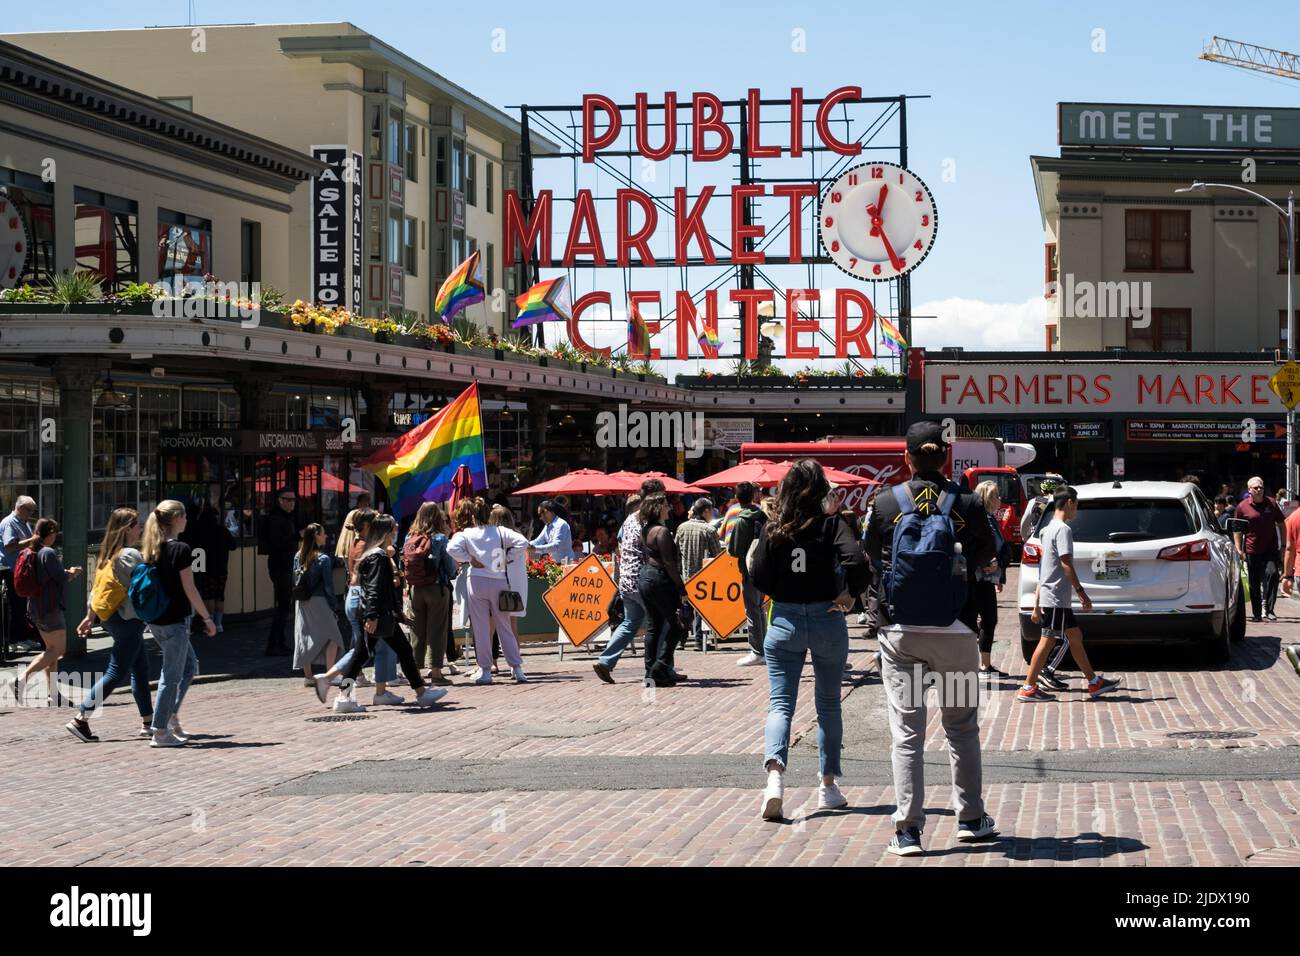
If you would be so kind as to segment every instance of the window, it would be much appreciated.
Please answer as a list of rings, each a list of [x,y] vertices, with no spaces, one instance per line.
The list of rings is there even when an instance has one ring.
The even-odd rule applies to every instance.
[[[1143,328],[1135,327],[1130,319],[1127,334],[1127,347],[1133,351],[1184,352],[1191,350],[1191,309],[1151,309],[1150,324]]]
[[[394,209],[389,211],[389,256],[388,260],[391,265],[402,265],[404,256],[403,218],[400,211]]]
[[[1278,216],[1278,274],[1285,274],[1287,270],[1287,235],[1284,217]],[[1300,225],[1300,213],[1293,221],[1293,229]],[[1296,251],[1300,254],[1300,244]],[[1297,233],[1297,239],[1300,240],[1300,233]]]
[[[416,238],[417,231],[416,220],[406,216],[404,234],[404,264],[406,273],[413,276],[417,274],[417,261]]]
[[[492,296],[495,291],[495,284],[494,280],[495,268],[494,246],[491,242],[486,245],[485,258],[485,289],[488,296]]]
[[[381,213],[382,207],[372,205],[369,210],[370,214],[367,221],[367,248],[369,261],[377,263],[382,261],[382,226]]]
[[[50,284],[55,274],[55,212],[53,183],[43,183],[39,177],[0,168],[0,217],[9,217],[15,210],[26,231],[29,251],[25,261],[17,267],[19,271],[12,284],[18,286],[27,283],[42,285]]]
[[[1279,326],[1278,347],[1284,351],[1287,347],[1287,325],[1285,308],[1278,311]],[[1300,331],[1300,310],[1296,310],[1295,319],[1295,326]]]
[[[193,98],[188,96],[179,97],[158,97],[160,101],[178,109],[184,110],[189,112],[193,112]]]
[[[118,292],[127,282],[139,282],[138,206],[135,201],[77,187],[74,191],[75,206],[74,235],[77,268],[93,272],[99,276],[106,292]]]
[[[370,161],[381,161],[383,157],[382,147],[383,131],[383,108],[381,104],[375,103],[369,106],[367,157]]]
[[[158,208],[158,273],[160,281],[166,281],[178,276],[180,280],[202,282],[205,275],[212,273],[212,229],[210,220],[202,219],[165,209]]]
[[[466,173],[465,180],[466,202],[467,206],[477,206],[477,155],[471,151],[466,150]]]
[[[1050,243],[1045,245],[1045,282],[1046,286],[1045,297],[1050,299],[1056,294],[1059,270],[1059,261],[1057,255],[1057,244]]]
[[[405,127],[405,158],[404,156],[406,178],[414,183],[418,180],[418,160],[416,148],[417,139],[416,126],[408,123]]]
[[[403,146],[404,114],[399,110],[390,110],[388,124],[388,162],[392,165],[401,165],[403,160]]]
[[[462,141],[453,139],[452,152],[452,181],[451,188],[456,191],[463,191],[463,177],[464,147]]]
[[[1137,271],[1190,271],[1190,212],[1177,210],[1126,210],[1126,269]]]
[[[29,495],[37,501],[39,514],[61,514],[61,482],[62,442],[43,443],[40,439],[42,419],[59,416],[58,389],[52,382],[29,379],[7,379],[0,379],[0,499],[8,509],[19,495]]]
[[[240,281],[244,283],[253,283],[261,281],[261,236],[260,223],[246,220],[241,222],[241,270]]]
[[[488,160],[486,163],[485,182],[486,189],[485,202],[486,211],[490,214],[494,212],[494,200],[493,196],[494,186],[494,164]]]
[[[447,136],[437,136],[435,140],[435,185],[444,187],[448,185],[447,174]]]
[[[467,257],[465,246],[464,235],[462,230],[453,230],[452,247],[451,249],[452,259],[446,274],[450,275],[450,269],[464,262]]]

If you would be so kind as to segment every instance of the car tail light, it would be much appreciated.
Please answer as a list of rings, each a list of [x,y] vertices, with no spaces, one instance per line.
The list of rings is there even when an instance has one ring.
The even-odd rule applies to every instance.
[[[1022,564],[1031,565],[1039,565],[1041,557],[1041,548],[1037,545],[1030,543],[1026,543],[1023,547],[1022,556],[1021,560]]]
[[[1176,561],[1209,561],[1209,546],[1206,540],[1198,540],[1164,548],[1157,555],[1158,559]]]

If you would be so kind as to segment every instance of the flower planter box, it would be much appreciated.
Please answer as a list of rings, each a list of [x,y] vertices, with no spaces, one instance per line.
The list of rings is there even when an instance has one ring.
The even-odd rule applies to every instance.
[[[343,337],[367,341],[374,341],[374,335],[369,330],[359,326],[349,324],[341,327],[337,330],[335,334]]]
[[[542,598],[551,585],[544,579],[528,578],[527,612],[515,620],[517,634],[523,639],[534,641],[556,641],[559,628],[557,622]]]
[[[87,303],[66,305],[62,304],[44,303],[1,302],[0,307],[0,314],[48,314],[109,315],[118,314],[120,307],[111,303]]]
[[[432,346],[430,340],[423,336],[407,334],[400,334],[396,336],[396,344],[406,347],[424,349],[428,349]]]

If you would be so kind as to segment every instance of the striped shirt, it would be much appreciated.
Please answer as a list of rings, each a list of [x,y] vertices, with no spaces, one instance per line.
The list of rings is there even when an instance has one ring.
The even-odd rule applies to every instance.
[[[728,508],[723,517],[718,533],[724,543],[728,542],[736,518],[746,507],[736,502]]]

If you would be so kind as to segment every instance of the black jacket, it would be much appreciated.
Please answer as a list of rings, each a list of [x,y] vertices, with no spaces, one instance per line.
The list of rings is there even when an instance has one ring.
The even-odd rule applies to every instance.
[[[394,580],[394,566],[388,555],[380,549],[364,554],[358,566],[358,573],[361,590],[360,603],[360,616],[362,620],[397,621],[400,610],[400,600]]]
[[[294,556],[299,546],[299,535],[292,515],[277,505],[267,515],[263,522],[263,532],[261,542],[262,549],[268,558],[268,568],[273,571],[287,572],[291,570]]]
[[[966,560],[968,582],[974,582],[976,569],[987,566],[997,558],[997,551],[986,509],[973,492],[962,491],[950,512],[958,543]],[[873,561],[887,569],[890,565],[894,524],[902,514],[892,488],[882,488],[876,496],[874,508],[866,530],[865,551]],[[956,490],[957,486],[937,472],[920,474],[907,483],[916,501],[917,511],[925,516],[937,502],[939,493],[945,489]]]
[[[753,585],[762,593],[784,603],[808,604],[832,601],[846,590],[853,596],[868,591],[871,583],[871,569],[851,528],[839,515],[826,515],[796,533],[793,540],[777,546],[770,541],[771,521],[764,526],[754,557]],[[797,547],[803,551],[796,571],[793,552]]]

